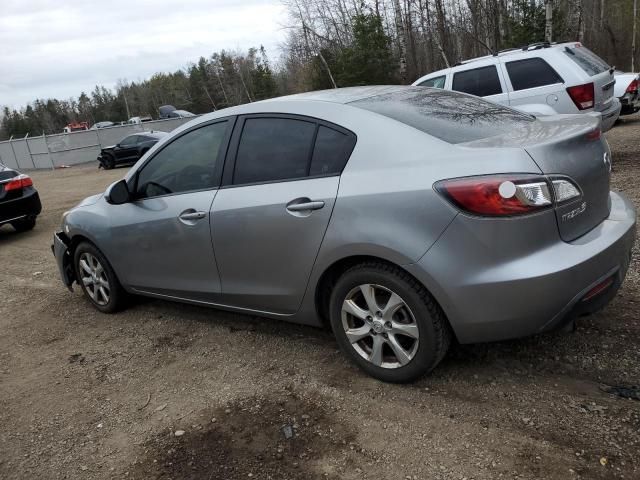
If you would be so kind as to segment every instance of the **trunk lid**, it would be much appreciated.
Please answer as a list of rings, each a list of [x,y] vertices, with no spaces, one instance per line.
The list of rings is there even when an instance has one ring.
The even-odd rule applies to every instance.
[[[610,152],[607,142],[600,134],[600,118],[598,114],[582,114],[580,115],[559,115],[539,118],[525,127],[520,127],[504,134],[464,144],[470,147],[523,147],[546,176],[553,177],[569,177],[579,188],[582,194],[578,197],[554,206],[560,235],[564,241],[572,241],[591,230],[608,217],[610,209],[609,193],[610,189]]]

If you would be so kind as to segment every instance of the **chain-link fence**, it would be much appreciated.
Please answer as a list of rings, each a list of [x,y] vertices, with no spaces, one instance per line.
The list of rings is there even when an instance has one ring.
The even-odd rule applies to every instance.
[[[66,134],[44,135],[36,137],[29,137],[0,142],[0,162],[9,167],[20,170],[56,168],[94,161],[102,148],[116,144],[128,135],[145,131],[160,131],[169,132],[193,118],[173,118],[146,122],[141,124],[116,126],[92,130],[80,131]]]

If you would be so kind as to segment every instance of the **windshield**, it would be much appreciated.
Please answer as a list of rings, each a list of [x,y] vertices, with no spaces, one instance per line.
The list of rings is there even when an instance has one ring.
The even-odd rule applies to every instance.
[[[521,113],[512,109],[469,95],[438,89],[419,87],[408,87],[404,89],[351,102],[350,105],[383,115],[415,128],[447,142],[455,144],[477,140],[500,134],[535,121],[535,117]]]

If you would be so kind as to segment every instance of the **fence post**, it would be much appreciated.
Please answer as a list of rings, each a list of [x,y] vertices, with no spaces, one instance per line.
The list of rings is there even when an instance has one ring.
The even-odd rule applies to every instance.
[[[55,170],[55,166],[52,159],[51,154],[47,140],[47,138],[45,132],[43,131],[42,135],[43,135],[45,143],[45,145],[47,149],[47,154],[49,161],[50,161],[52,170]]]
[[[9,144],[10,144],[16,165],[18,170],[21,168],[21,167],[18,161],[15,151],[12,141],[13,137],[13,135],[12,135],[9,140]]]
[[[29,133],[27,133],[24,138],[25,140],[28,152],[32,161],[33,166],[34,170],[36,169],[35,162],[33,158],[32,152],[31,152],[28,139],[29,135]]]

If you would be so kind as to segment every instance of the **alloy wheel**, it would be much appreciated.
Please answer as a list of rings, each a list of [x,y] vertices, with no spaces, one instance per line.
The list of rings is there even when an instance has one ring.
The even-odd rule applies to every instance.
[[[89,252],[85,252],[80,255],[79,263],[81,280],[87,293],[94,302],[101,306],[108,304],[110,297],[110,292],[111,288],[105,271],[99,260]]]
[[[349,342],[359,355],[369,362],[379,367],[392,369],[401,367],[409,363],[413,358],[418,350],[419,338],[419,329],[415,318],[408,305],[399,295],[387,288],[376,284],[361,284],[350,291],[343,302],[341,314],[343,328]]]

